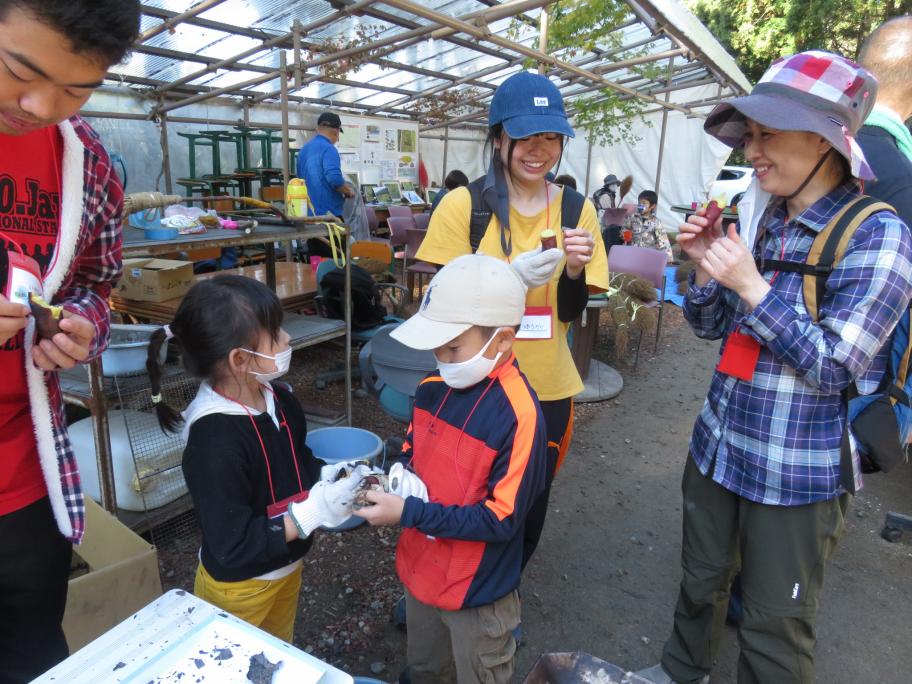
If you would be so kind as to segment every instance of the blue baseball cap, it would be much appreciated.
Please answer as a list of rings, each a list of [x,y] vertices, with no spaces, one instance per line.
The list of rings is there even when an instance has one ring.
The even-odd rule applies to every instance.
[[[557,133],[569,137],[576,137],[569,123],[559,89],[546,76],[527,71],[523,71],[509,77],[496,90],[491,102],[488,122],[489,128],[500,123],[511,138],[519,139],[542,133]]]

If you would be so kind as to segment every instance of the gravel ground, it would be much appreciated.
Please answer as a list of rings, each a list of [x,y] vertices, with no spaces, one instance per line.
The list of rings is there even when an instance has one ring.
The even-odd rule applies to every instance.
[[[626,388],[614,401],[577,406],[574,443],[552,492],[551,506],[541,545],[523,579],[524,646],[519,650],[515,681],[520,682],[542,652],[582,650],[632,670],[654,663],[669,632],[680,569],[680,484],[689,433],[706,391],[719,344],[699,340],[691,334],[676,307],[666,309],[659,355],[652,354],[652,341],[647,334],[638,368],[632,369],[633,347],[620,362],[615,357],[610,330],[603,329],[594,356],[620,370]],[[909,570],[912,555],[908,543],[887,544],[878,535],[886,510],[911,511],[912,469],[906,466],[887,476],[872,477],[851,508],[847,533],[830,564],[818,627],[818,682],[899,684],[908,682],[912,659],[904,643],[912,610]],[[340,534],[320,534],[306,560],[294,644],[352,674],[395,680],[404,662],[406,636],[390,623],[391,610],[401,591],[394,569],[395,530],[364,527]],[[332,367],[340,357],[339,347],[328,345],[296,353],[290,378],[302,402],[342,411],[343,399],[339,383],[319,391],[312,386],[315,373]],[[159,548],[165,587],[192,588],[198,540],[192,533]],[[354,399],[354,423],[385,438],[402,435],[403,426],[383,415],[372,397]],[[727,627],[713,682],[735,682],[738,637]]]

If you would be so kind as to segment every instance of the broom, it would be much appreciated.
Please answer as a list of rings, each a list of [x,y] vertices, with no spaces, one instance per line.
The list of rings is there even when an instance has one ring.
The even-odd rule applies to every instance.
[[[619,207],[624,197],[630,192],[632,186],[633,180],[632,175],[628,175],[621,181],[619,189],[617,202]]]

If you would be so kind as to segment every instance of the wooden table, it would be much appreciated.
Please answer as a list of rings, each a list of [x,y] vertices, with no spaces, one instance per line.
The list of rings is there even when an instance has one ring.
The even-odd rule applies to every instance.
[[[314,222],[324,217],[314,217],[314,221],[302,222],[293,224],[265,223],[261,220],[260,225],[249,234],[235,230],[211,229],[202,234],[182,235],[174,240],[147,240],[143,230],[125,226],[123,230],[123,257],[158,256],[178,251],[214,247],[219,248],[257,244],[264,244],[266,255],[266,284],[275,291],[277,285],[275,277],[275,243],[306,239],[326,235],[326,230],[320,222]]]
[[[274,270],[276,281],[275,291],[285,311],[298,311],[311,305],[317,292],[316,279],[311,265],[294,262],[279,262],[274,264]],[[170,323],[174,318],[183,296],[160,302],[139,301],[126,299],[115,291],[110,298],[111,311],[156,323]],[[266,264],[255,265],[195,275],[194,282],[204,281],[219,275],[239,275],[251,278],[265,284],[268,278],[268,269]]]

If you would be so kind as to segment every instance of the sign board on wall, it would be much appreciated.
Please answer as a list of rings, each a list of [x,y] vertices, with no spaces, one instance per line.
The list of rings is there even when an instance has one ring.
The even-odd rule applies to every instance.
[[[407,180],[418,182],[418,125],[414,122],[342,115],[343,132],[338,145],[344,172],[357,173],[362,184],[378,184],[386,180]]]

